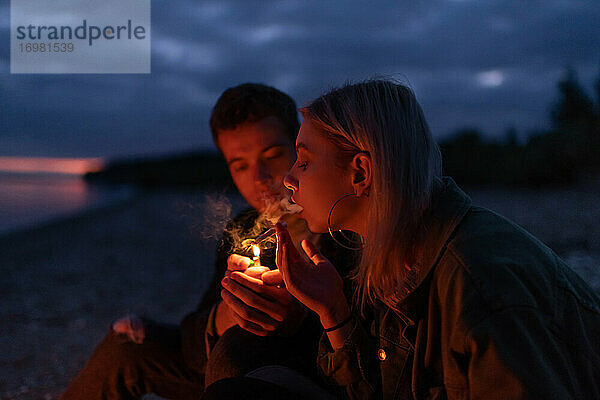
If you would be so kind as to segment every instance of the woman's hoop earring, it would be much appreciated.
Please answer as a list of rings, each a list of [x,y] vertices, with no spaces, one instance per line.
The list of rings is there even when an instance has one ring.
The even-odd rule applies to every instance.
[[[360,239],[356,240],[349,237],[340,229],[336,231],[346,240],[352,245],[356,245],[355,247],[351,247],[344,244],[334,237],[334,232],[331,226],[331,217],[334,209],[337,204],[343,199],[350,196],[355,196],[355,193],[349,193],[338,198],[333,204],[329,212],[328,219],[328,230],[331,237],[337,244],[344,248],[357,251],[364,249],[364,241],[363,237],[359,234]]]

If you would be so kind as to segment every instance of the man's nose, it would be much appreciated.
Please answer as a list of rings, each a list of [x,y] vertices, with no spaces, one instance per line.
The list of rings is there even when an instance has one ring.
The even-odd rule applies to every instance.
[[[297,179],[290,174],[288,173],[284,178],[283,182],[284,182],[285,187],[293,191],[296,191],[298,188],[298,183]]]
[[[263,163],[262,162],[258,162],[256,167],[255,176],[254,178],[256,182],[264,182],[272,180],[273,178],[268,167]]]

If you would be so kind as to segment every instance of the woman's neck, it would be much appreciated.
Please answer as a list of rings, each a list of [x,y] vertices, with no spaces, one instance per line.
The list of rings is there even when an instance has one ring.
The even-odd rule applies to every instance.
[[[368,212],[369,204],[369,200],[367,196],[363,196],[354,199],[352,214],[352,219],[353,220],[349,221],[347,229],[357,233],[362,236],[366,240],[368,240],[368,223],[369,217]]]

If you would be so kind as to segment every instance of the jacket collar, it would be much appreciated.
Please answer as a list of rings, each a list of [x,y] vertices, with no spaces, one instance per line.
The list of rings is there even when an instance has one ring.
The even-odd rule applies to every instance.
[[[400,308],[404,310],[409,318],[413,320],[417,320],[423,305],[422,297],[428,295],[428,288],[424,281],[432,273],[448,243],[453,233],[471,207],[471,200],[456,184],[449,176],[435,181],[431,205],[424,217],[424,222],[426,231],[422,246],[422,253],[417,263],[417,277],[415,289],[401,302]]]

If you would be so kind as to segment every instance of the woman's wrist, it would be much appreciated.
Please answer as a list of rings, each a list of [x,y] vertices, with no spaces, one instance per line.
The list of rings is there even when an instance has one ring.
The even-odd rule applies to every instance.
[[[338,307],[332,309],[320,316],[321,323],[332,347],[335,350],[342,348],[351,332],[353,325],[353,317],[350,308],[344,300],[344,303]]]
[[[352,321],[354,315],[350,314],[349,314],[347,318],[335,325],[330,327],[326,327],[324,326],[323,332],[327,333],[339,330]]]
[[[350,308],[344,300],[344,303],[334,308],[331,308],[319,315],[321,324],[323,328],[328,330],[348,321],[351,314]]]

